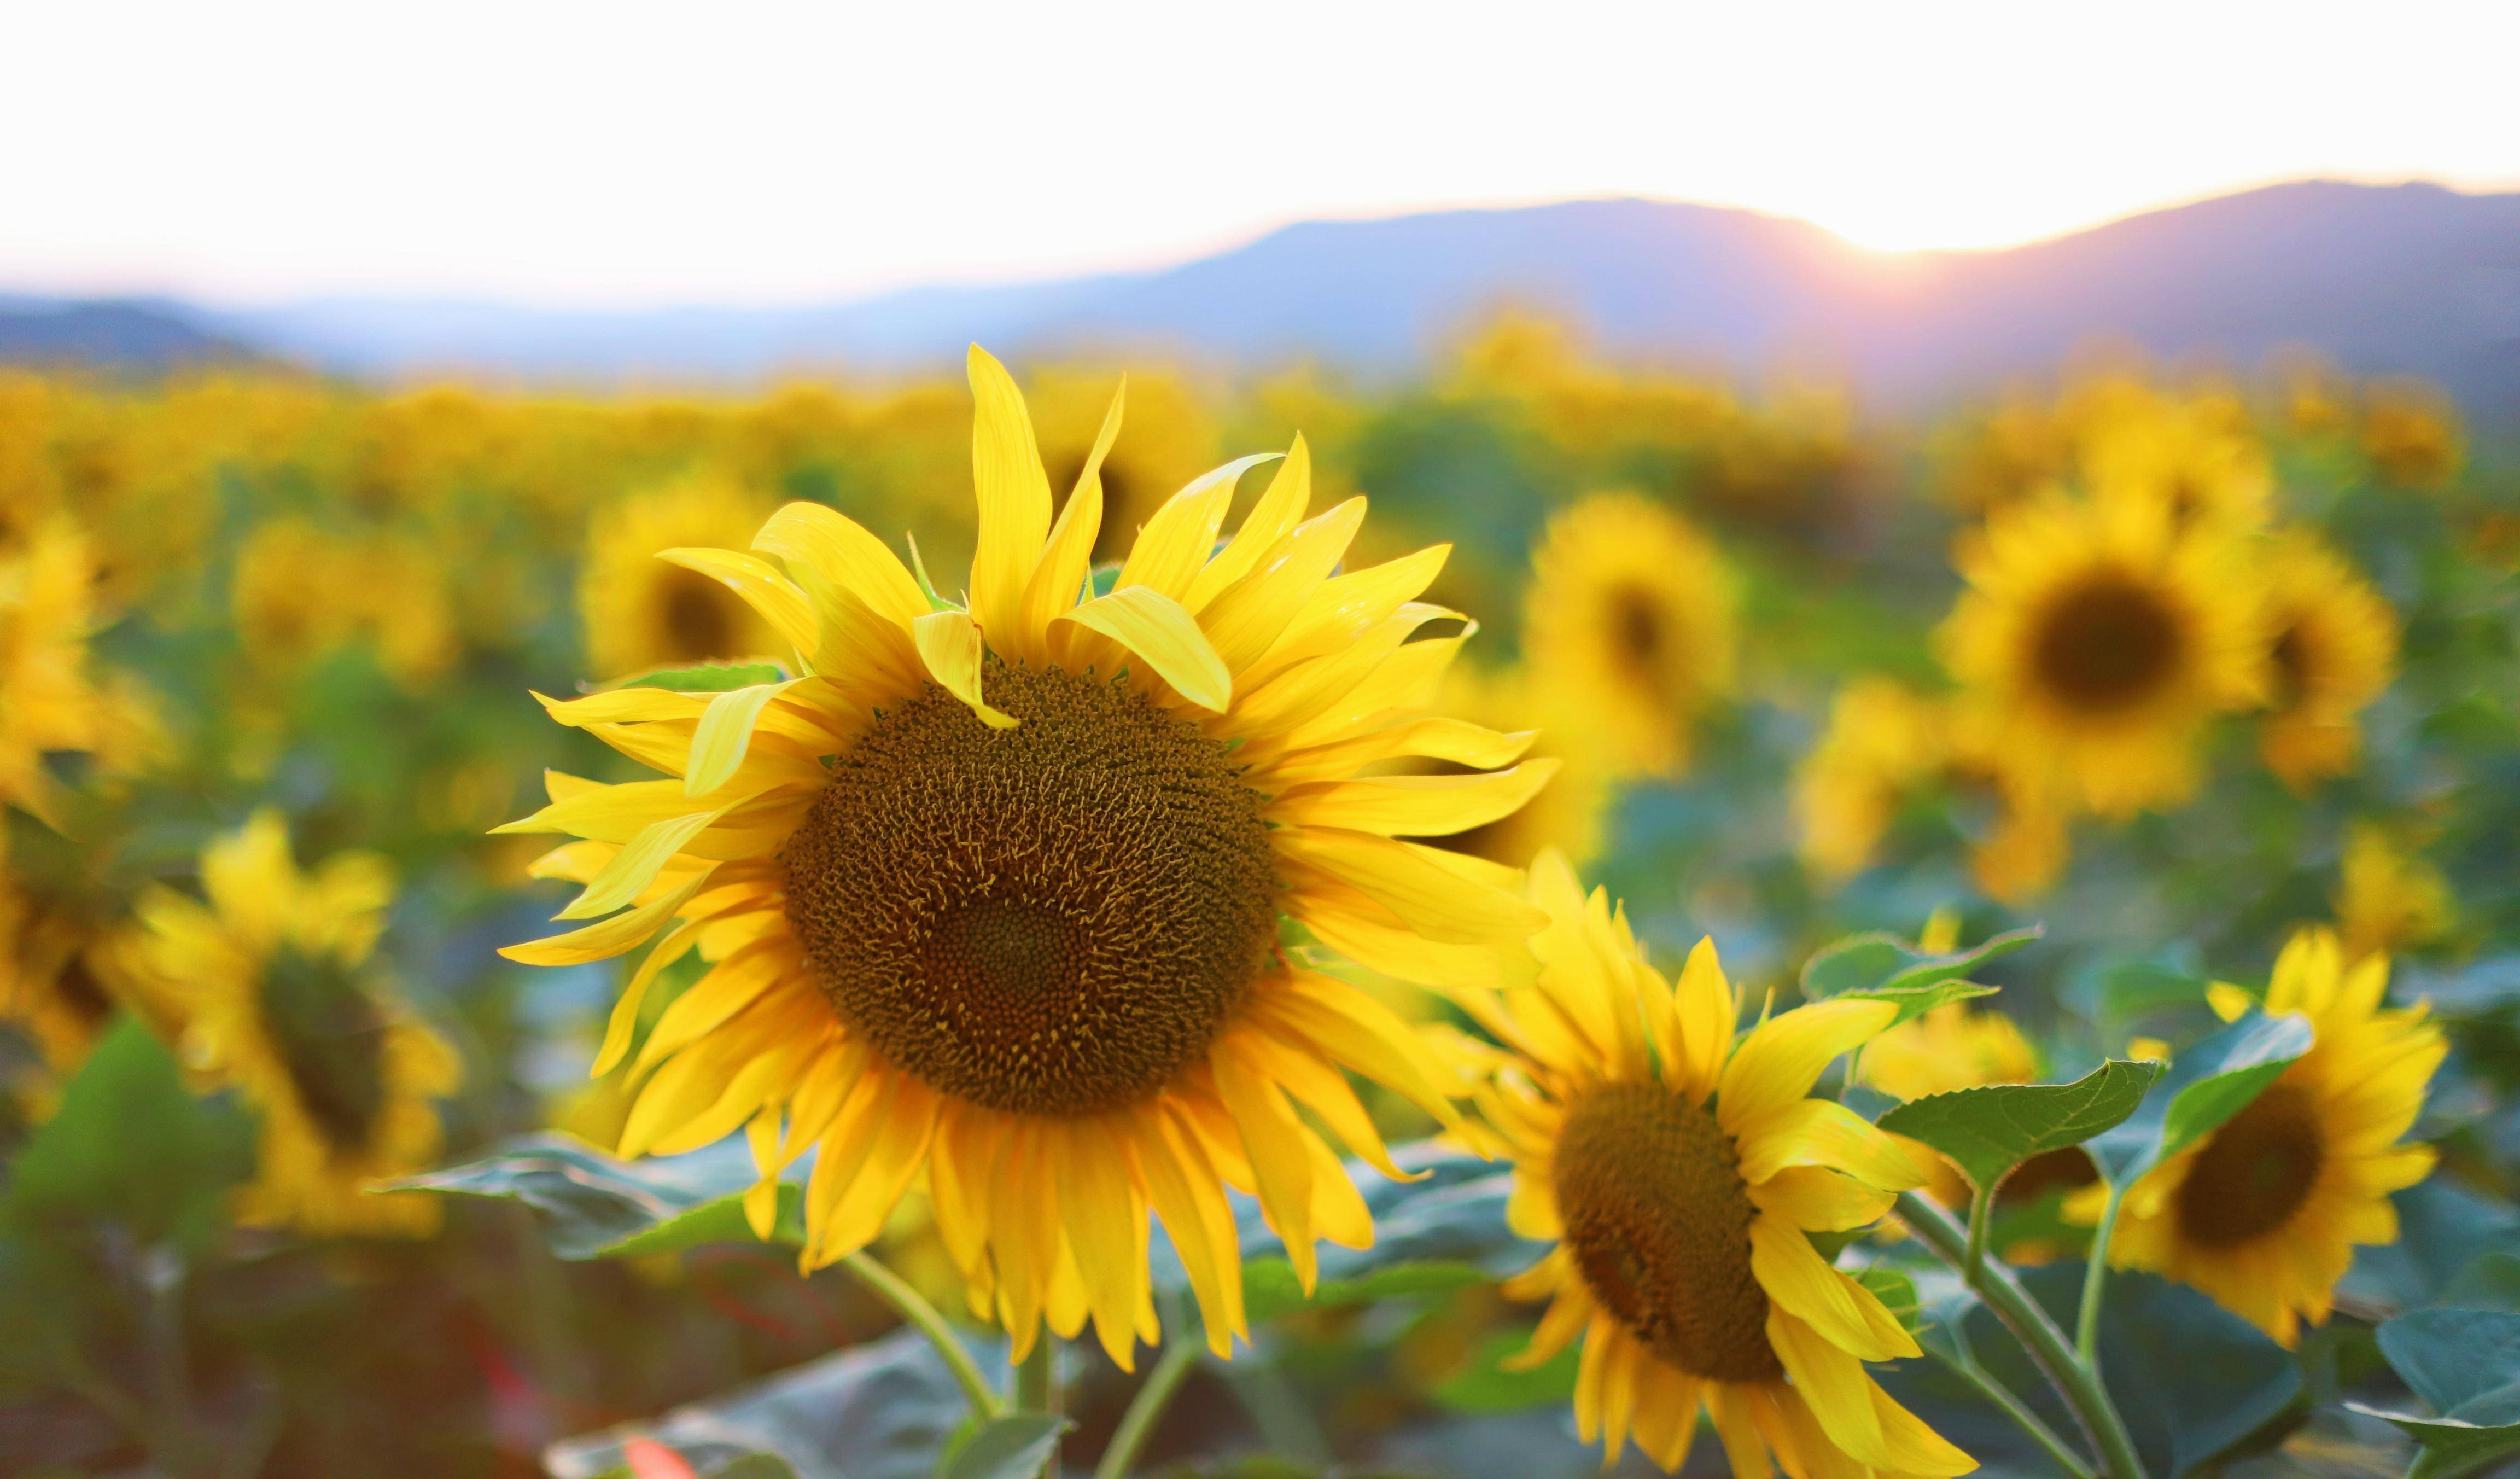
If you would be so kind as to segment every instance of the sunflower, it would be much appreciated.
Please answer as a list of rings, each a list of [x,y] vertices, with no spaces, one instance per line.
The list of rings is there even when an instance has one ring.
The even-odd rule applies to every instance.
[[[2196,1287],[2289,1346],[2303,1322],[2322,1323],[2357,1246],[2395,1243],[2400,1225],[2389,1194],[2421,1181],[2435,1162],[2430,1146],[2401,1143],[2418,1116],[2430,1078],[2446,1054],[2446,1042],[2422,1009],[2384,1009],[2388,963],[2377,955],[2349,965],[2332,931],[2315,927],[2295,934],[2278,957],[2264,1005],[2269,1013],[2301,1012],[2313,1023],[2315,1044],[2240,1113],[2130,1188],[2109,1252],[2113,1264],[2152,1270]],[[2097,1187],[2068,1206],[2081,1220],[2095,1221]],[[2240,992],[2218,990],[2218,1006],[2232,1015]]]
[[[1598,855],[1604,845],[1614,783],[1596,751],[1594,732],[1582,724],[1535,728],[1533,719],[1552,710],[1529,670],[1520,666],[1489,673],[1464,664],[1454,667],[1442,693],[1445,709],[1527,742],[1526,759],[1548,758],[1559,765],[1555,775],[1527,804],[1495,822],[1456,835],[1451,844],[1460,850],[1519,869],[1544,849],[1554,849],[1580,864]],[[1437,767],[1459,773],[1462,767]]]
[[[0,865],[0,1021],[30,1039],[48,1070],[57,1075],[68,1074],[81,1061],[123,997],[117,932],[95,912]]]
[[[1796,768],[1794,807],[1801,832],[1800,853],[1807,871],[1833,883],[1850,877],[1871,864],[1881,841],[1910,796],[1940,774],[1948,758],[1944,706],[1891,678],[1869,675],[1852,680],[1834,696],[1824,735]]]
[[[2448,485],[2458,473],[2466,461],[2464,439],[2456,410],[2437,388],[2420,381],[2392,381],[2373,385],[2365,395],[2359,435],[2364,455],[2383,479],[2406,488],[2434,490]]]
[[[285,671],[299,668],[354,643],[369,643],[382,669],[406,686],[424,684],[445,672],[458,653],[455,620],[442,564],[428,542],[385,529],[334,530],[294,517],[270,520],[254,529],[239,550],[230,597],[235,623],[246,650],[258,664]]]
[[[1107,446],[1099,469],[1104,514],[1092,557],[1097,564],[1124,559],[1135,535],[1174,492],[1216,464],[1217,432],[1197,391],[1181,376],[1138,371],[1127,381],[1128,434]],[[1111,379],[1077,368],[1055,368],[1031,378],[1034,387],[1029,402],[1037,425],[1041,456],[1054,487],[1071,487],[1098,444]]]
[[[2209,393],[2174,397],[2146,389],[2093,419],[2080,460],[2085,478],[2098,501],[2130,500],[2158,506],[2174,529],[2232,535],[2256,532],[2267,523],[2272,501],[2274,477],[2265,450],[2248,428],[2244,412],[2230,396]]]
[[[2316,534],[2292,528],[2273,541],[2268,564],[2266,628],[2270,636],[2272,711],[2261,722],[2260,750],[2268,765],[2295,789],[2352,769],[2360,747],[2355,716],[2385,690],[2393,677],[2399,638],[2396,613],[2378,592]]]
[[[2448,933],[2456,916],[2455,902],[2445,875],[2414,849],[2402,845],[2388,829],[2366,822],[2352,827],[2340,859],[2340,884],[2332,903],[2348,964],[2375,954],[2385,955],[2432,944]]]
[[[2230,542],[2178,533],[2158,504],[2085,505],[2052,495],[1997,513],[1959,551],[1958,565],[1969,585],[1939,635],[1943,657],[1986,724],[2002,737],[1996,759],[2025,796],[2082,803],[2110,817],[2185,799],[2198,782],[2197,740],[2213,715],[2254,702],[2264,692],[2266,658],[2255,597],[2236,576]]]
[[[595,1068],[624,1062],[647,989],[664,964],[695,949],[712,968],[662,1012],[630,1066],[642,1082],[621,1142],[624,1154],[690,1149],[745,1129],[763,1177],[752,1206],[766,1220],[781,1168],[819,1146],[805,1197],[807,1268],[863,1249],[923,1168],[936,1219],[977,1315],[1002,1322],[1021,1357],[1044,1324],[1070,1336],[1088,1320],[1116,1362],[1158,1335],[1146,1259],[1149,1208],[1170,1230],[1218,1353],[1244,1324],[1226,1185],[1255,1193],[1307,1287],[1320,1235],[1355,1245],[1372,1235],[1366,1208],[1297,1101],[1377,1168],[1390,1162],[1339,1068],[1368,1074],[1451,1124],[1445,1067],[1394,1013],[1279,946],[1287,919],[1364,964],[1409,981],[1463,969],[1494,978],[1499,949],[1540,927],[1512,871],[1411,841],[1494,822],[1528,799],[1553,766],[1449,776],[1372,775],[1397,760],[1508,765],[1526,741],[1425,711],[1463,637],[1409,640],[1451,612],[1415,602],[1442,565],[1444,547],[1332,576],[1365,513],[1360,498],[1309,517],[1309,456],[1299,438],[1230,542],[1217,537],[1246,458],[1191,483],[1151,517],[1103,595],[1088,564],[1101,520],[1100,457],[1089,457],[1058,519],[1021,396],[1000,363],[974,347],[969,358],[979,537],[966,605],[932,600],[883,543],[825,506],[789,504],[741,553],[676,549],[664,558],[737,588],[795,652],[798,677],[713,696],[629,688],[548,707],[671,778],[608,786],[555,776],[552,805],[508,829],[575,834],[540,871],[587,884],[562,919],[627,913],[507,955],[557,965],[616,956],[668,929],[630,981]],[[1116,397],[1097,444],[1106,452],[1120,425]]]
[[[587,660],[600,678],[619,678],[661,669],[770,653],[779,645],[772,626],[727,585],[703,571],[657,560],[658,550],[742,543],[759,525],[767,508],[725,478],[700,474],[635,496],[597,515],[591,525],[578,586]]]
[[[1561,859],[1535,861],[1528,888],[1552,920],[1530,947],[1544,964],[1537,987],[1508,993],[1456,992],[1465,1010],[1518,1055],[1476,1098],[1516,1164],[1508,1220],[1519,1234],[1557,1245],[1505,1287],[1510,1296],[1552,1300],[1519,1364],[1536,1365],[1584,1337],[1575,1406],[1578,1432],[1615,1457],[1629,1435],[1664,1470],[1680,1468],[1704,1408],[1738,1476],[1768,1475],[1773,1459],[1793,1474],[1958,1475],[1976,1465],[1875,1385],[1862,1363],[1919,1355],[1915,1342],[1872,1293],[1819,1254],[1807,1233],[1868,1227],[1923,1175],[1888,1137],[1835,1101],[1807,1097],[1828,1061],[1878,1035],[1896,1015],[1889,1004],[1851,1001],[1806,1006],[1766,1020],[1735,1040],[1738,1004],[1709,941],[1695,947],[1674,989],[1642,960],[1624,918],[1598,889],[1588,897]]]
[[[460,1068],[450,1049],[396,1001],[371,958],[393,888],[383,860],[365,854],[339,854],[309,874],[295,867],[282,818],[263,811],[237,831],[211,840],[200,860],[204,902],[160,886],[143,896],[136,909],[141,932],[129,954],[131,985],[151,1016],[176,1033],[184,1060],[205,1084],[236,1088],[260,1118],[257,1176],[240,1194],[239,1219],[252,1224],[292,1226],[312,1233],[423,1234],[436,1226],[437,1205],[427,1196],[368,1196],[366,1185],[428,1166],[441,1144],[433,1100],[454,1088]]]
[[[1609,764],[1620,773],[1676,776],[1689,763],[1692,720],[1730,687],[1733,674],[1735,610],[1732,576],[1715,548],[1681,518],[1637,493],[1593,494],[1552,518],[1534,560],[1534,575],[1525,599],[1523,658],[1554,698],[1580,705]]]
[[[0,552],[0,806],[14,805],[47,821],[56,816],[62,792],[44,763],[48,753],[94,750],[107,740],[113,701],[90,680],[88,640],[93,620],[91,599],[94,565],[86,540],[64,519],[50,519],[38,528],[22,552]]]

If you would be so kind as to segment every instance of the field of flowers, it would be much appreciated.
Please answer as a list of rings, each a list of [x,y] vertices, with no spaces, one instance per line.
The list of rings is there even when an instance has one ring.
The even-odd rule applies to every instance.
[[[254,370],[133,384],[0,371],[0,1473],[879,1479],[1371,1474],[2103,1475],[2476,1473],[2520,1448],[2520,463],[2420,383],[2354,383],[2304,360],[2228,381],[2104,363],[1910,425],[1864,418],[1823,384],[1741,388],[1599,358],[1543,318],[1500,316],[1405,384],[972,359],[968,382],[796,380],[749,396],[370,388]]]

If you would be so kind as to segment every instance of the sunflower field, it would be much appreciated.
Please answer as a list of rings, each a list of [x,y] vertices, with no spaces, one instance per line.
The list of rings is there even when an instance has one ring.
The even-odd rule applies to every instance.
[[[0,371],[0,1473],[841,1479],[1369,1475],[2101,1476],[2479,1474],[2520,1448],[2520,458],[2421,383],[2352,381],[2306,359],[2229,378],[2101,361],[1926,418],[1881,419],[1820,382],[1740,386],[1600,356],[1546,318],[1501,314],[1406,381],[969,356],[967,377],[684,394],[371,387],[254,368],[141,381]]]

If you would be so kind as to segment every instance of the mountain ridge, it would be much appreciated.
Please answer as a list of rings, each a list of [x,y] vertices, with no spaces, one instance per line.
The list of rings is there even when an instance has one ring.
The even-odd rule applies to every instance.
[[[1748,374],[1781,361],[1843,372],[1866,400],[1896,407],[1947,397],[2013,377],[2045,375],[2093,339],[2131,344],[2159,357],[2251,364],[2279,347],[2307,344],[2358,374],[2415,374],[2438,380],[2484,414],[2520,412],[2520,194],[2468,195],[2437,185],[2297,181],[2153,210],[2036,243],[2002,248],[1875,254],[1804,220],[1738,208],[1625,197],[1288,224],[1227,250],[1165,267],[1012,285],[912,288],[850,301],[790,307],[676,306],[627,311],[545,309],[411,299],[338,299],[190,314],[209,332],[348,374],[397,377],[437,370],[552,380],[752,380],[793,366],[890,372],[948,364],[968,340],[1024,357],[1078,351],[1181,353],[1240,364],[1317,358],[1374,374],[1405,370],[1483,308],[1509,299],[1568,314],[1615,354],[1674,357]]]

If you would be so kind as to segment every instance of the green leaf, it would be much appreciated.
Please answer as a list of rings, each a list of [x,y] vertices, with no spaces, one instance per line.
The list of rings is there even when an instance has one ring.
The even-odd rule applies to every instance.
[[[1957,1162],[1980,1190],[1994,1188],[2018,1165],[2038,1155],[2079,1144],[2119,1125],[2138,1108],[2163,1066],[2155,1063],[2112,1059],[2079,1080],[2063,1085],[1995,1085],[1933,1095],[1899,1105],[1879,1118],[1880,1128],[1922,1142]]]
[[[608,685],[608,689],[651,688],[690,693],[715,693],[785,681],[789,675],[777,663],[760,662],[744,664],[711,663],[656,670]]]
[[[1041,1412],[1012,1412],[981,1423],[937,1470],[937,1479],[1029,1479],[1043,1471],[1062,1437],[1075,1424],[1060,1415]]]
[[[2476,1472],[2520,1452],[2520,1381],[2483,1394],[2441,1415],[2432,1417],[2384,1410],[2354,1401],[2344,1405],[2352,1411],[2387,1420],[2416,1442],[2422,1452],[2407,1471],[2408,1479],[2446,1479]]]
[[[2272,1017],[2253,1009],[2222,1030],[2177,1054],[2160,1093],[2152,1096],[2143,1110],[2092,1142],[2090,1152],[2106,1177],[2124,1186],[2183,1150],[2237,1114],[2312,1046],[2313,1033],[2307,1018],[2292,1013]]]
[[[2520,1381],[2520,1314],[2489,1310],[2435,1308],[2409,1312],[2381,1323],[2375,1334],[2384,1359],[2408,1387],[2438,1412],[2447,1413]]]
[[[1416,1181],[1394,1181],[1356,1161],[1346,1167],[1374,1220],[1373,1245],[1363,1250],[1327,1245],[1318,1249],[1319,1282],[1312,1304],[1346,1304],[1437,1291],[1520,1272],[1547,1250],[1514,1235],[1506,1225],[1505,1208],[1512,1188],[1510,1170],[1430,1143],[1394,1146],[1393,1158],[1405,1172],[1423,1173]],[[1245,1298],[1253,1319],[1306,1304],[1286,1260],[1274,1253],[1245,1259]],[[1160,1226],[1151,1236],[1152,1277],[1159,1291],[1187,1289],[1187,1278]],[[1238,1234],[1244,1250],[1279,1246],[1255,1203],[1244,1198],[1238,1212]]]
[[[1511,1369],[1505,1364],[1526,1348],[1530,1336],[1528,1331],[1506,1331],[1493,1334],[1459,1371],[1436,1386],[1428,1394],[1437,1405],[1460,1414],[1484,1415],[1562,1405],[1572,1400],[1580,1365],[1580,1349],[1572,1344],[1537,1367],[1527,1369]]]
[[[774,1454],[754,1452],[737,1456],[707,1472],[707,1479],[798,1479],[795,1468],[784,1458]]]
[[[10,1224],[32,1231],[68,1225],[113,1224],[143,1245],[164,1242],[196,1247],[218,1226],[228,1189],[252,1173],[252,1125],[230,1099],[200,1099],[187,1090],[174,1057],[149,1029],[126,1015],[106,1033],[65,1089],[54,1116],[36,1129],[9,1168],[6,1208]]]
[[[2302,1398],[2300,1367],[2291,1354],[2197,1290],[2138,1271],[2112,1272],[2098,1334],[2098,1366],[2111,1399],[2127,1421],[2145,1474],[2179,1479],[2206,1469],[2253,1439]],[[1946,1349],[1963,1349],[2059,1433],[2077,1432],[2076,1422],[2044,1376],[1989,1310],[1972,1300],[1927,1301],[1958,1323],[1957,1338],[1928,1336]],[[1894,1396],[1988,1419],[1969,1431],[1968,1450],[1994,1472],[2052,1473],[2043,1456],[1989,1415],[1981,1398],[1941,1384],[1953,1379],[1916,1362],[1882,1373]],[[2031,1297],[2070,1329],[2085,1272],[2079,1260],[2023,1270],[2021,1279]]]
[[[655,1417],[555,1443],[544,1454],[545,1467],[557,1479],[596,1479],[624,1466],[623,1445],[633,1437],[650,1437],[674,1449],[704,1475],[759,1455],[782,1459],[798,1479],[866,1479],[870,1476],[926,1474],[968,1412],[962,1389],[922,1334],[905,1329]],[[1003,1361],[1003,1343],[974,1340],[981,1362]]]
[[[1950,1002],[1993,994],[1993,989],[1964,979],[1984,964],[2021,948],[2042,936],[2045,928],[2035,925],[1991,937],[1972,948],[1945,955],[1932,955],[1887,933],[1851,936],[1822,947],[1806,962],[1800,984],[1804,995],[1810,1001],[1849,998],[1890,1001],[1900,1007],[1897,1021],[1905,1021]]]
[[[738,1137],[690,1154],[626,1162],[564,1136],[537,1135],[514,1140],[485,1159],[403,1179],[391,1185],[434,1189],[443,1193],[518,1201],[539,1214],[549,1245],[562,1258],[641,1257],[712,1243],[756,1241],[742,1209],[742,1196],[757,1178],[746,1144]],[[799,1244],[803,1235],[801,1188],[783,1181],[773,1243]]]
[[[1457,1261],[1393,1262],[1350,1277],[1321,1277],[1308,1301],[1291,1265],[1280,1256],[1246,1261],[1243,1273],[1246,1313],[1251,1320],[1265,1320],[1305,1306],[1339,1307],[1419,1294],[1444,1293],[1489,1280],[1490,1276],[1475,1265]]]

